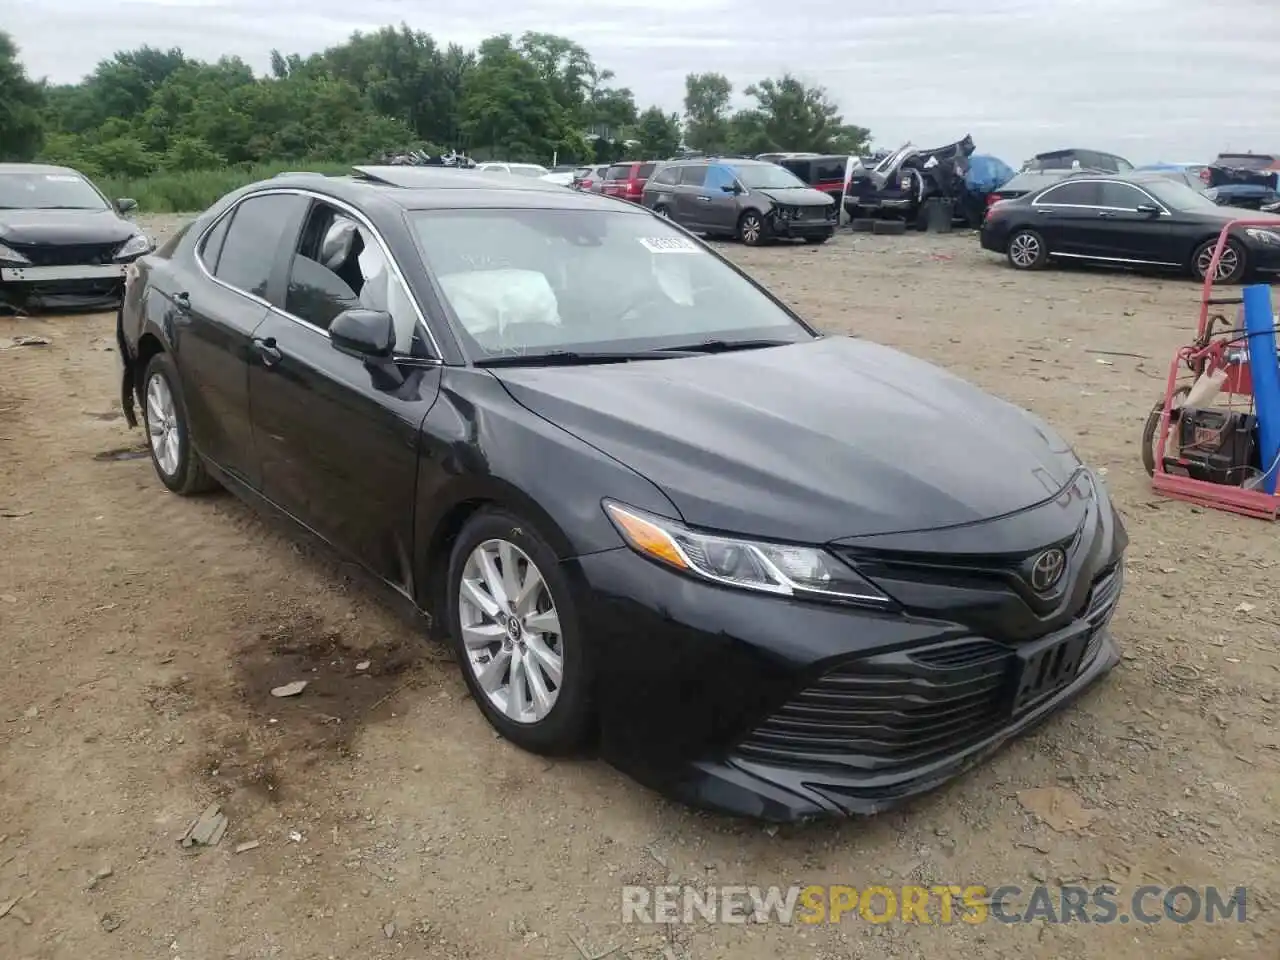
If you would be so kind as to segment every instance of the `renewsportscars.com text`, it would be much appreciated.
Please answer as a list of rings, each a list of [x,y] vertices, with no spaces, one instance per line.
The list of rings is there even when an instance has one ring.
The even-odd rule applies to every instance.
[[[1128,891],[1106,884],[1092,887],[1078,886],[949,885],[858,888],[844,885],[760,886],[627,886],[622,889],[622,920],[627,923],[690,924],[695,922],[813,924],[849,922],[939,924],[1025,923],[1029,922],[1122,924],[1246,922],[1246,887],[1140,886]]]

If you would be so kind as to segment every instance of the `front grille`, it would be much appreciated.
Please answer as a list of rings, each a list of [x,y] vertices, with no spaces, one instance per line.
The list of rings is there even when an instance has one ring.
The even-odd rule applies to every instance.
[[[784,762],[857,758],[864,767],[877,770],[920,762],[986,736],[1004,720],[1003,702],[1012,652],[1007,647],[984,640],[968,640],[910,652],[901,651],[851,661],[826,674],[767,719],[739,744],[738,751],[743,757]]]
[[[736,748],[739,756],[760,761],[804,765],[838,764],[873,773],[922,764],[940,756],[963,750],[994,734],[1011,721],[1018,676],[1018,647],[985,638],[966,638],[909,650],[874,655],[841,663],[803,690],[756,727]],[[1085,669],[1099,653],[1105,624],[1115,609],[1122,582],[1122,570],[1115,564],[1095,578],[1087,603],[1064,633],[1076,633],[1083,620],[1091,634],[1079,668]],[[1076,674],[1054,687],[1037,691],[1036,698],[1018,705],[1020,710],[1029,709],[1061,690]]]
[[[112,262],[115,252],[119,247],[120,243],[102,244],[57,244],[23,245],[8,243],[10,247],[27,258],[33,266],[43,267],[50,266],[93,265],[108,264]]]

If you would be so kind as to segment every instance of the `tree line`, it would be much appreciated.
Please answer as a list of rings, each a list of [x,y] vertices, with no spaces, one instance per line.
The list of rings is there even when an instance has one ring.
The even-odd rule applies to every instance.
[[[259,76],[238,56],[210,63],[190,58],[179,49],[141,48],[114,53],[78,84],[51,84],[28,76],[12,38],[0,31],[0,160],[37,160],[74,166],[91,175],[126,177],[277,162],[366,162],[388,151],[465,152],[475,158],[544,162],[611,162],[625,157],[666,158],[684,148],[711,153],[753,154],[779,149],[853,154],[869,147],[869,130],[846,123],[825,90],[788,75],[760,80],[742,91],[755,105],[733,111],[733,85],[718,72],[687,75],[683,115],[652,106],[640,110],[631,89],[616,85],[613,72],[600,68],[582,46],[564,37],[538,32],[490,37],[471,52],[453,43],[442,47],[429,34],[403,26],[353,34],[348,41],[307,57],[272,51],[270,76]]]

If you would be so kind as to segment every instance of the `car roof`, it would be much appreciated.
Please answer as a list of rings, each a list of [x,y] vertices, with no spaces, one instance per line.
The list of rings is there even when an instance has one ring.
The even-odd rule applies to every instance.
[[[0,174],[13,173],[69,174],[79,176],[84,176],[80,172],[72,168],[63,166],[37,163],[14,163],[0,163]]]
[[[508,175],[444,167],[376,166],[356,166],[349,176],[329,176],[301,173],[286,174],[257,183],[253,189],[290,187],[323,193],[358,207],[369,202],[387,202],[408,210],[472,208],[509,208],[587,210],[592,209],[646,215],[652,215],[640,206],[600,195],[575,191],[542,180],[513,178]]]

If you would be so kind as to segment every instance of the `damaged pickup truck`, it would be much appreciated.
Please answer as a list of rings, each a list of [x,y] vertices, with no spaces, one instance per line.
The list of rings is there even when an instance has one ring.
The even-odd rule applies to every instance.
[[[919,225],[927,200],[938,198],[957,208],[966,191],[965,180],[969,159],[976,149],[972,137],[968,135],[961,140],[942,147],[926,150],[907,144],[882,159],[869,170],[861,162],[855,163],[844,203],[846,211],[851,218],[875,217],[899,219]]]
[[[111,203],[84,175],[70,168],[38,164],[0,163],[0,314],[41,310],[113,309],[120,302],[127,265],[153,249],[153,242],[123,215],[137,206],[134,200],[124,199]]]

